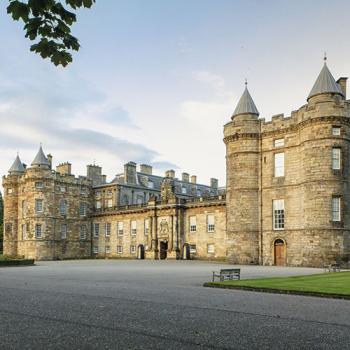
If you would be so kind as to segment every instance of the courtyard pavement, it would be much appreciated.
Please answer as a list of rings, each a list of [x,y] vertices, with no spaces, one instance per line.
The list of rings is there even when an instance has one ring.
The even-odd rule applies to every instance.
[[[213,270],[228,267],[228,265],[194,261],[83,260],[79,261],[39,262],[34,267],[0,268],[0,349],[296,349],[350,349],[350,301],[310,297],[207,288],[202,287],[203,282],[209,281]],[[241,266],[243,278],[298,275],[324,272],[319,269],[248,266]]]

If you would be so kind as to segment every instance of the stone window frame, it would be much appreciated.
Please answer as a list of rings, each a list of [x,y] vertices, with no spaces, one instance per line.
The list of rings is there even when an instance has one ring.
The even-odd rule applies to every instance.
[[[207,254],[215,254],[215,244],[213,243],[208,243],[207,246]],[[213,247],[213,249],[211,250],[209,250],[209,247]]]
[[[343,196],[339,194],[334,194],[332,195],[331,204],[331,222],[335,225],[341,225],[343,221],[344,209]],[[339,210],[337,211],[339,216],[339,220],[334,220],[334,200],[336,199],[338,200]]]
[[[36,198],[35,201],[35,212],[36,214],[40,214],[44,212],[44,203],[43,199],[39,198]],[[39,206],[39,202],[40,204],[40,209]]]
[[[67,239],[68,229],[68,225],[65,223],[61,223],[60,228],[61,241],[62,240],[63,240]],[[63,229],[64,227],[64,231]]]
[[[150,231],[150,218],[146,218],[144,221],[144,235],[147,235],[145,236],[149,235]],[[147,226],[146,224],[147,221]]]
[[[137,234],[137,220],[130,220],[130,235],[132,236],[136,236]],[[133,223],[135,223],[135,227],[133,227]]]
[[[100,223],[94,223],[94,230],[93,234],[94,238],[98,238],[99,237],[99,233]]]
[[[189,233],[196,233],[197,231],[197,216],[195,215],[190,215],[188,221],[189,229]],[[193,226],[191,223],[191,218],[194,218],[195,219],[195,223]],[[215,218],[214,220],[214,231],[215,229]]]
[[[130,253],[132,254],[136,254],[136,245],[131,245],[130,248]]]
[[[210,233],[214,233],[215,231],[215,225],[216,227],[215,222],[216,221],[215,218],[215,214],[207,214],[206,217],[206,224],[207,232]],[[209,223],[209,217],[213,217],[213,221],[214,223],[212,224]]]
[[[332,125],[331,128],[331,132],[332,136],[334,136],[338,137],[342,136],[343,130],[341,126],[339,125]],[[334,130],[339,130],[339,133],[334,133]]]
[[[35,184],[35,188],[38,189],[43,189],[45,187],[43,182],[41,181],[36,181]]]
[[[67,209],[68,205],[66,200],[63,197],[61,200],[60,198],[59,205],[59,212],[61,216],[66,216],[67,214]]]
[[[122,221],[117,221],[117,236],[123,236],[124,234],[124,222]]]
[[[106,254],[110,254],[111,253],[111,249],[110,246],[106,246],[105,248],[105,252]]]
[[[196,244],[189,244],[190,250],[190,254],[195,254],[197,253],[197,249]]]
[[[11,194],[13,194],[13,188],[8,188],[6,192],[8,195]]]
[[[106,222],[105,225],[105,237],[110,237],[111,233],[111,230],[112,226],[110,222]]]
[[[27,236],[27,225],[26,223],[22,223],[21,228],[21,230],[22,240],[26,240]]]
[[[342,170],[343,166],[343,155],[344,153],[341,146],[337,145],[332,145],[331,154],[331,167],[333,171],[339,172]],[[339,157],[335,157],[335,152],[336,150],[339,151]],[[338,161],[339,163],[339,167],[335,167],[335,161]]]
[[[84,224],[80,226],[79,239],[82,240],[86,240],[87,232],[87,228],[85,224]]]
[[[35,239],[42,239],[43,237],[43,224],[37,223],[35,225]],[[40,232],[40,236],[38,233]],[[40,227],[40,230],[39,229]]]
[[[285,153],[283,150],[282,152],[278,150],[279,151],[274,152],[273,155],[273,177],[276,178],[284,178],[285,176]],[[283,167],[281,166],[276,167],[276,156],[278,155],[283,155]],[[283,175],[277,175],[277,173],[276,169],[281,169],[279,168],[283,168]]]
[[[87,203],[85,202],[80,202],[79,209],[79,213],[80,217],[86,217],[87,215]]]
[[[272,227],[273,231],[284,231],[285,229],[285,199],[283,198],[277,198],[272,200]],[[282,215],[283,219],[283,224],[282,222],[283,227],[278,227],[274,224],[276,224],[276,215],[275,211],[281,210],[282,209],[277,209],[275,210],[275,205],[273,204],[278,201],[283,201],[283,213],[279,213],[278,215]]]
[[[117,245],[117,254],[123,254],[123,246],[121,245]]]
[[[93,246],[93,254],[98,254],[98,246]]]
[[[273,140],[273,147],[276,148],[280,148],[285,147],[285,139],[284,137],[282,138],[277,138]]]

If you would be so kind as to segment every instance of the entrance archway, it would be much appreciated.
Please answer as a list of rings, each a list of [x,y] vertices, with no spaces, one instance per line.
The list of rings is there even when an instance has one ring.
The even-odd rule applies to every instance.
[[[274,264],[277,266],[285,266],[286,264],[286,246],[285,242],[281,239],[276,239],[274,242]]]
[[[166,241],[160,241],[160,259],[166,259],[167,257],[168,242]]]
[[[137,254],[137,259],[144,259],[145,257],[144,249],[144,245],[140,244],[138,247]]]
[[[183,246],[183,250],[182,257],[185,261],[186,260],[190,259],[190,248],[189,244],[185,243]]]

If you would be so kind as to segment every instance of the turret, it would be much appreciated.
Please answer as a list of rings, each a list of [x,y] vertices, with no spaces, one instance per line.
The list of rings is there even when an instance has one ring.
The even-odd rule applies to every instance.
[[[50,169],[51,165],[50,162],[47,158],[44,153],[41,144],[38,152],[32,163],[31,162],[32,167],[39,168]]]
[[[17,153],[17,155],[14,162],[8,172],[10,176],[11,175],[20,175],[24,174],[25,170],[24,166],[20,159],[19,155]]]
[[[225,125],[224,130],[224,141],[226,145],[227,203],[227,233],[228,257],[231,262],[245,264],[258,263],[259,255],[259,150],[260,129],[259,113],[251,96],[246,86],[242,95],[232,116],[232,121]]]

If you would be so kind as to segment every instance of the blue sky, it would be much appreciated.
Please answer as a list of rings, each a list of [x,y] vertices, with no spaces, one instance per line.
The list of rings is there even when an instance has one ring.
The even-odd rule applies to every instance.
[[[323,51],[327,51],[329,68],[335,77],[350,75],[350,59],[348,14],[350,10],[349,1],[290,1],[178,0],[174,1],[154,0],[99,0],[91,10],[78,10],[78,20],[72,31],[80,40],[82,47],[68,68],[58,68],[29,51],[30,42],[24,38],[21,23],[12,21],[6,13],[6,0],[0,3],[0,38],[1,42],[0,69],[0,173],[5,175],[18,150],[23,161],[30,164],[41,141],[45,152],[53,154],[55,164],[68,160],[73,163],[74,174],[85,174],[85,165],[95,161],[102,166],[109,179],[122,170],[123,164],[129,160],[152,164],[159,175],[169,168],[175,168],[179,176],[182,171],[197,175],[200,182],[208,183],[210,177],[218,177],[222,186],[225,181],[225,148],[223,142],[223,125],[228,121],[243,90],[245,78],[262,118],[270,119],[272,115],[282,113],[288,115],[306,102],[306,98],[322,66]]]

